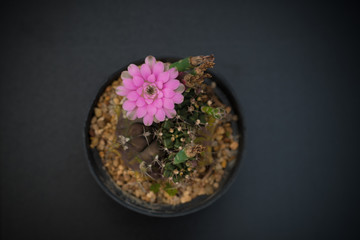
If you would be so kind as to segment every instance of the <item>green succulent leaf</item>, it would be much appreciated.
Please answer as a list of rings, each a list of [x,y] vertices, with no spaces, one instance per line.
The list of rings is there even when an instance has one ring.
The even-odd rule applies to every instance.
[[[185,152],[184,148],[183,150],[179,151],[176,155],[174,159],[174,164],[178,164],[184,162],[188,159],[188,157],[185,153]]]
[[[176,62],[171,64],[170,67],[170,68],[174,68],[174,67],[180,72],[182,72],[190,69],[194,67],[190,64],[190,58],[188,57],[183,59],[182,59]]]

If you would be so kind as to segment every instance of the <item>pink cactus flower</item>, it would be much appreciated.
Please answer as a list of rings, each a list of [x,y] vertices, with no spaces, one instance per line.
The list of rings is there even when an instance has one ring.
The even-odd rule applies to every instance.
[[[176,79],[178,75],[178,71],[174,68],[169,69],[169,64],[165,64],[160,61],[156,61],[155,57],[149,56],[145,58],[145,63],[140,68],[132,63],[128,67],[128,71],[123,71],[121,77],[123,84],[116,89],[116,93],[121,96],[125,96],[126,100],[123,104],[123,109],[127,112],[126,115],[130,120],[134,120],[137,118],[143,118],[143,121],[146,126],[150,126],[154,122],[161,122],[165,120],[165,117],[172,118],[176,116],[175,105],[183,102],[184,98],[182,94],[186,87]]]

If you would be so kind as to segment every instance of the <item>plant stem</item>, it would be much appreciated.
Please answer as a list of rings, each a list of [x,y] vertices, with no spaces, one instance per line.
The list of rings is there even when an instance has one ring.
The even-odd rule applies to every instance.
[[[190,61],[190,57],[186,57],[188,58],[185,58],[171,64],[170,67],[170,68],[174,68],[175,67],[179,72],[183,72],[190,69],[194,67],[194,66],[191,65]]]

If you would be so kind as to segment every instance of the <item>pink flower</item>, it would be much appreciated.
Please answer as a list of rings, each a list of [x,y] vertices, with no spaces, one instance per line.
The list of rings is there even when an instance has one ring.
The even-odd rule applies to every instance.
[[[122,71],[121,78],[124,84],[116,89],[116,93],[121,96],[125,96],[126,100],[123,104],[123,109],[127,111],[126,115],[130,120],[134,120],[137,118],[143,118],[143,121],[146,126],[150,126],[153,122],[160,122],[165,120],[165,116],[172,119],[176,114],[175,108],[174,104],[179,104],[183,102],[184,98],[182,94],[186,87],[175,78],[178,76],[178,71],[174,68],[169,69],[169,65],[156,60],[152,55],[145,58],[145,63],[140,68],[132,63],[128,67],[128,71]]]

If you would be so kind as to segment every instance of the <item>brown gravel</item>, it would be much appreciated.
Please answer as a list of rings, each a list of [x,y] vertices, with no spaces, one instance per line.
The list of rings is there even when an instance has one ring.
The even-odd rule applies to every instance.
[[[115,151],[112,150],[115,143],[115,133],[117,121],[117,114],[121,112],[121,105],[123,98],[115,94],[115,88],[121,84],[121,79],[113,82],[111,86],[108,86],[100,98],[94,111],[94,115],[91,121],[90,131],[91,147],[97,149],[105,167],[116,184],[123,190],[147,202],[154,203],[169,204],[173,205],[188,202],[200,195],[207,194],[213,194],[219,186],[224,173],[224,169],[229,163],[235,159],[237,149],[239,145],[232,135],[232,130],[230,122],[217,127],[212,148],[214,153],[215,160],[210,166],[201,168],[194,171],[189,179],[184,182],[173,184],[175,188],[179,191],[175,196],[170,196],[161,187],[158,193],[154,193],[149,189],[153,181],[125,166],[121,159],[121,156]],[[231,108],[227,106],[226,111],[230,112]]]

